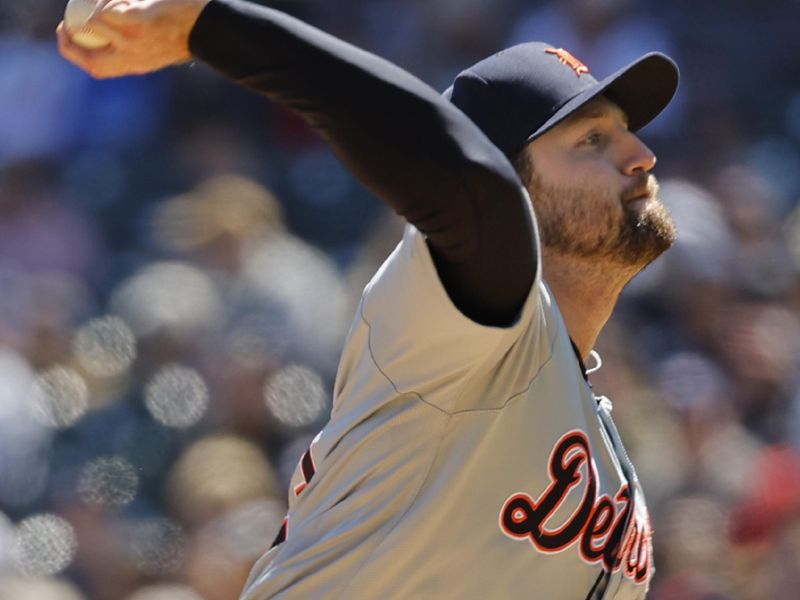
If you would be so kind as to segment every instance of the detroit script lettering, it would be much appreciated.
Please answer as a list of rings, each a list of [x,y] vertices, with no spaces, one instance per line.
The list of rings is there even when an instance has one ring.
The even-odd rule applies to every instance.
[[[500,514],[500,525],[505,534],[514,539],[528,539],[537,550],[544,553],[560,553],[577,542],[581,558],[591,564],[601,563],[605,571],[614,572],[622,568],[626,577],[640,584],[649,578],[651,561],[651,533],[648,518],[641,522],[635,513],[629,485],[623,484],[613,498],[605,494],[597,496],[598,476],[586,433],[574,429],[561,437],[552,450],[549,460],[550,485],[535,499],[524,493],[517,493],[506,499]],[[572,490],[584,483],[582,500],[571,516],[564,523],[550,523],[551,517],[562,505]]]

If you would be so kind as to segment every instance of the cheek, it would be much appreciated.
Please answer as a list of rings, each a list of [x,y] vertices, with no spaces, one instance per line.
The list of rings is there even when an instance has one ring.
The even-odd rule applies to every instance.
[[[552,161],[541,170],[542,179],[552,186],[563,188],[576,188],[588,191],[594,190],[612,194],[616,197],[620,197],[625,184],[625,179],[617,169],[608,161],[596,156],[589,157],[579,154],[577,155],[568,155],[564,161]]]
[[[581,210],[589,214],[593,214],[600,218],[604,216],[618,216],[625,212],[622,200],[623,189],[619,178],[601,169],[585,169],[575,168],[570,171],[565,172],[555,181],[549,181],[544,178],[539,178],[545,188],[567,203],[579,205]]]

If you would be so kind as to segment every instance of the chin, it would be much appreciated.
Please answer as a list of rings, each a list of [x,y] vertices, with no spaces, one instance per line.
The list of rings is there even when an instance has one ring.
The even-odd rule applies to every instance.
[[[623,257],[628,264],[644,267],[649,264],[671,247],[677,236],[676,228],[671,215],[663,203],[656,199],[649,199],[638,206],[626,207],[626,222],[620,235],[620,252],[618,256]]]
[[[649,229],[653,231],[660,239],[661,237],[666,245],[665,250],[673,244],[677,237],[677,230],[672,215],[664,204],[659,199],[654,198],[652,202],[647,203],[641,217],[640,222]]]

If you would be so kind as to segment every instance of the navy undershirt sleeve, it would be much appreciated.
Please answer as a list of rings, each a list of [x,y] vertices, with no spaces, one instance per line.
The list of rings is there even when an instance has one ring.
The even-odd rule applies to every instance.
[[[535,278],[538,244],[526,193],[508,160],[463,113],[418,79],[393,64],[327,34],[281,12],[240,0],[211,0],[200,16],[189,38],[192,53],[225,76],[300,114],[331,146],[340,159],[363,184],[425,235],[440,277],[454,304],[469,318],[487,325],[509,325],[517,316]]]

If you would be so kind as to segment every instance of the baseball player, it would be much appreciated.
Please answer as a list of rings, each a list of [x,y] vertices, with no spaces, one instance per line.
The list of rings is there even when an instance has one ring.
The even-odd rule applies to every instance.
[[[653,572],[651,530],[644,495],[612,421],[610,401],[593,395],[584,363],[626,282],[672,244],[675,233],[669,214],[658,199],[651,171],[656,158],[635,134],[667,105],[678,84],[677,68],[665,55],[649,54],[599,82],[579,59],[557,46],[534,42],[506,49],[462,72],[443,96],[394,65],[275,10],[236,0],[115,0],[103,3],[90,24],[113,44],[92,52],[73,45],[60,25],[58,33],[62,55],[99,78],[147,72],[198,57],[231,79],[297,111],[320,132],[352,173],[409,222],[402,240],[365,289],[338,367],[331,418],[304,454],[291,481],[288,515],[271,549],[254,565],[242,599],[536,598],[551,599],[644,598]]]

